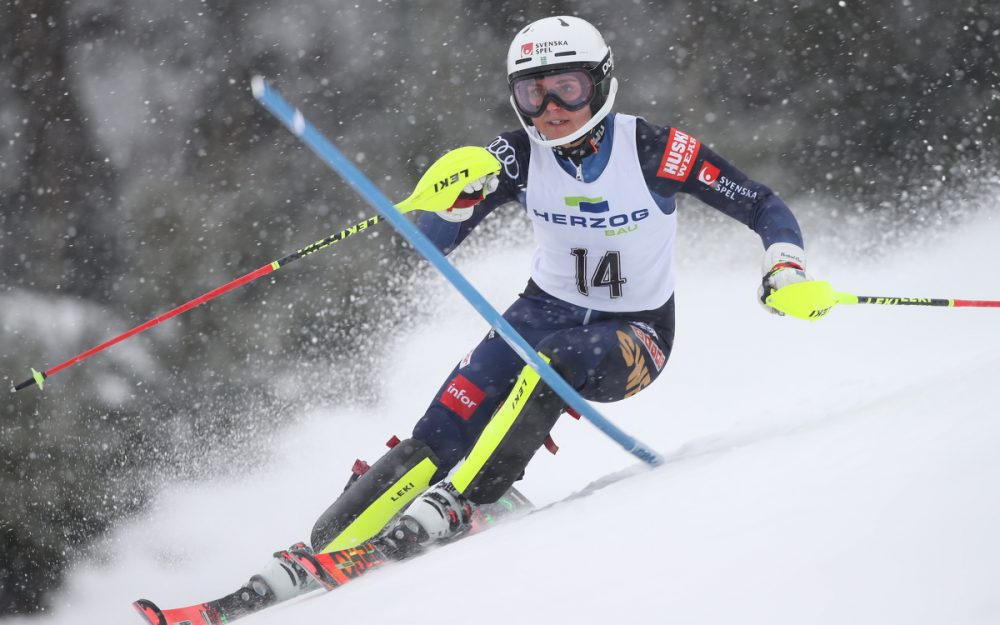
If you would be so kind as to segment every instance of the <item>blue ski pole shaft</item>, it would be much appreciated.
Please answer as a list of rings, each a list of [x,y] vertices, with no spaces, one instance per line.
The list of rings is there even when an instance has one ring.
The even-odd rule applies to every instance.
[[[531,347],[488,301],[464,277],[444,256],[423,233],[400,213],[389,199],[347,158],[295,108],[285,101],[280,94],[258,75],[252,83],[254,97],[346,181],[389,222],[399,231],[401,235],[443,275],[499,334],[503,339],[566,403],[634,456],[651,465],[660,465],[663,461],[663,457],[651,448],[623,431],[598,412],[547,363]]]

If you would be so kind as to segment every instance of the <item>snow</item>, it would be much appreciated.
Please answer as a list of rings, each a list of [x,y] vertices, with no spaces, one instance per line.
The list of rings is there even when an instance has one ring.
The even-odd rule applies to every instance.
[[[632,400],[598,407],[605,415],[670,458],[665,467],[636,473],[603,489],[359,580],[331,595],[301,600],[246,619],[247,625],[332,622],[415,623],[467,620],[481,624],[520,622],[789,623],[967,624],[1000,622],[1000,410],[1000,321],[995,310],[844,306],[816,324],[764,315],[753,300],[759,254],[753,233],[734,233],[717,241],[681,242],[676,350],[661,379]],[[176,484],[160,494],[150,512],[122,527],[108,540],[106,561],[78,564],[49,614],[31,623],[140,623],[129,603],[144,596],[167,608],[212,598],[236,588],[275,550],[307,537],[314,519],[338,493],[356,456],[374,460],[391,434],[405,435],[449,369],[487,329],[466,305],[437,282],[438,319],[398,342],[387,387],[407,390],[371,411],[332,406],[308,416],[287,432],[253,475]],[[811,250],[810,271],[843,290],[869,295],[999,298],[1000,221],[986,212],[939,238],[905,240],[884,258],[841,257],[833,247]],[[538,504],[554,502],[607,474],[634,469],[638,463],[589,425],[564,418],[553,433],[562,450],[554,457],[543,452],[533,462],[520,488]],[[501,254],[528,266],[528,252],[523,249],[462,258],[461,269],[500,308],[522,287],[525,274],[502,269]]]

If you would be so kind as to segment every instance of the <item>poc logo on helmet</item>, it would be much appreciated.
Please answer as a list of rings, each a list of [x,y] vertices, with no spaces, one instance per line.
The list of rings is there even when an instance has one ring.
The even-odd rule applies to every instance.
[[[601,73],[602,71],[602,75],[606,75],[613,67],[613,59],[611,53],[609,52],[608,58],[602,66]]]

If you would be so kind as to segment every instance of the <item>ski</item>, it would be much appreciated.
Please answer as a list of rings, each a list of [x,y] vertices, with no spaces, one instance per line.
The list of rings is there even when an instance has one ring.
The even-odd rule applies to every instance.
[[[377,568],[386,562],[402,560],[403,556],[376,538],[359,546],[333,552],[314,554],[303,547],[276,552],[274,557],[299,563],[325,590],[332,590]],[[279,603],[273,596],[262,596],[248,584],[229,594],[214,600],[180,608],[162,609],[150,600],[142,599],[133,602],[133,607],[149,625],[224,625]],[[515,489],[511,490],[496,503],[477,507],[474,511],[470,529],[459,538],[484,531],[506,517],[530,512],[535,506]]]
[[[249,587],[245,585],[235,592],[215,600],[187,607],[162,610],[149,600],[141,599],[134,602],[133,606],[146,621],[152,625],[221,625],[255,612],[274,603],[266,600]]]

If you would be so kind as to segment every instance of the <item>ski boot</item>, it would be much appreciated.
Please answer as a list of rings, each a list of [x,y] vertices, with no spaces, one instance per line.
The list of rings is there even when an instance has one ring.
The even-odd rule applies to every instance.
[[[288,550],[276,552],[273,557],[262,569],[259,573],[252,576],[247,586],[251,589],[266,603],[280,602],[321,587],[302,567],[299,563],[287,556],[288,552],[294,550],[311,552],[311,548],[303,542],[292,545]]]
[[[402,559],[421,552],[432,543],[450,541],[469,531],[472,527],[474,504],[470,503],[449,481],[442,481],[416,499],[404,510],[402,515],[381,534],[381,540],[393,550],[391,557]]]

